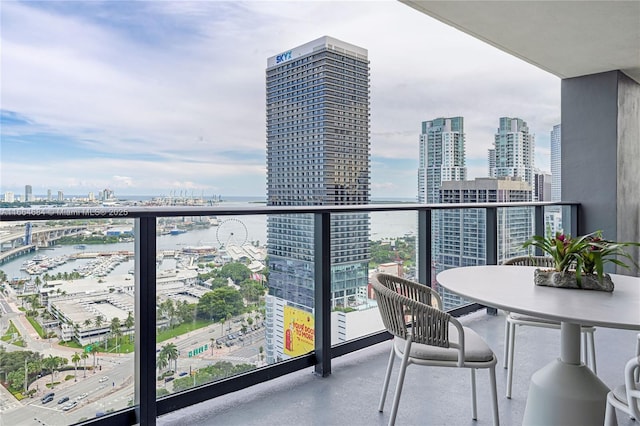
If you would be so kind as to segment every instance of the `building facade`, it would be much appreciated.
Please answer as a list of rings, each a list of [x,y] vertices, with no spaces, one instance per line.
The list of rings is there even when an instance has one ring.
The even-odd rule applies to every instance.
[[[24,197],[25,202],[35,201],[34,200],[34,199],[31,185],[25,185],[25,199]]]
[[[369,63],[367,50],[326,36],[268,58],[266,73],[267,167],[267,204],[271,206],[335,205],[368,204],[370,195],[370,138]],[[283,312],[290,308],[312,313],[314,306],[314,219],[312,215],[301,214],[285,216],[270,215],[267,219],[267,237],[269,276],[269,297],[267,303],[267,363],[291,356],[283,347],[283,337],[288,328],[283,322]],[[369,239],[369,216],[365,214],[332,215],[331,228],[332,300],[333,306],[346,306],[354,302],[358,293],[368,285]]]
[[[552,176],[549,174],[541,171],[537,171],[534,175],[534,201],[551,201],[552,181]]]
[[[561,169],[561,125],[554,125],[550,135],[550,165],[552,178],[551,201],[561,201],[561,184],[562,180]]]
[[[442,210],[440,214],[439,227],[439,250],[436,266],[436,273],[455,267],[481,265],[486,264],[486,213],[484,209],[467,209],[463,210]],[[503,202],[522,202],[529,201],[531,196],[531,187],[525,182],[508,178],[477,178],[472,181],[448,181],[442,183],[440,191],[440,203],[480,203]],[[522,244],[531,236],[533,224],[532,211],[528,208],[511,208],[507,209],[498,209],[497,215],[498,227],[498,263],[512,257],[529,254],[527,250],[522,248]],[[462,298],[442,288],[436,287],[443,299],[444,308],[449,309],[464,303]]]
[[[495,178],[510,177],[522,180],[526,182],[533,190],[534,184],[534,164],[535,136],[530,133],[526,122],[520,118],[502,117],[499,120],[499,127],[495,135],[493,148],[489,150],[489,176]]]
[[[451,118],[440,118],[422,123],[422,129],[420,137],[418,181],[418,203],[437,203],[439,199],[439,191],[441,182],[466,180],[464,117],[453,117]]]
[[[419,146],[418,194],[418,203],[440,203],[440,198],[439,192],[442,181],[457,181],[466,179],[464,117],[451,117],[449,118],[437,118],[433,120],[422,122]],[[432,256],[435,265],[439,256],[440,244],[439,236],[441,231],[439,211],[433,211],[432,216]],[[435,282],[435,275],[436,267],[431,266],[431,283]],[[416,271],[419,266],[420,259],[416,258]]]

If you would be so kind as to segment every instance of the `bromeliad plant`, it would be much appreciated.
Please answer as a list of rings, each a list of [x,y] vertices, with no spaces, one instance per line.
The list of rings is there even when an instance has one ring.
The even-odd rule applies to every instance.
[[[563,273],[570,271],[575,271],[577,283],[580,283],[582,274],[596,275],[601,283],[604,276],[604,264],[611,263],[626,268],[632,266],[639,267],[631,255],[624,249],[633,246],[640,246],[640,243],[632,242],[616,242],[603,239],[601,230],[575,238],[558,232],[554,237],[549,238],[538,236],[534,236],[524,243],[523,247],[536,247],[553,258],[555,266],[555,271]],[[626,259],[629,263],[620,259]]]

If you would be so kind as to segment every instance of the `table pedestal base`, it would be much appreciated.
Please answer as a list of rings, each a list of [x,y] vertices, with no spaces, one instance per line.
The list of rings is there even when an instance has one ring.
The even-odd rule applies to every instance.
[[[574,425],[579,426],[596,425],[603,425],[606,405],[606,396],[609,390],[607,386],[583,364],[579,365],[567,364],[558,358],[532,375],[523,421],[524,426]]]

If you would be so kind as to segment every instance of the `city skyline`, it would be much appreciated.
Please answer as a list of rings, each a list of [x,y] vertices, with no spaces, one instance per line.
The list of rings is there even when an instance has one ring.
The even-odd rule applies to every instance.
[[[262,196],[266,193],[266,168],[264,106],[264,58],[282,53],[289,47],[325,35],[367,46],[372,64],[371,77],[371,197],[415,197],[420,123],[433,117],[456,116],[465,117],[468,179],[486,176],[486,151],[491,145],[499,116],[522,116],[536,136],[536,166],[549,171],[549,130],[560,121],[560,79],[424,16],[397,2],[293,3],[233,2],[2,3],[2,170],[0,176],[0,192],[24,193],[24,184],[32,184],[35,197],[62,189],[65,194],[85,194],[109,188],[119,195],[165,195],[172,191],[227,195]],[[390,40],[406,40],[405,44],[389,44]],[[427,40],[447,40],[436,44]]]

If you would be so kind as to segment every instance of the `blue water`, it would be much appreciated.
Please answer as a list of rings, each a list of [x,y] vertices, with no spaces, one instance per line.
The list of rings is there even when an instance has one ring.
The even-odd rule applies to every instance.
[[[157,237],[157,250],[168,250],[184,248],[186,246],[201,246],[205,245],[217,247],[233,239],[236,243],[245,241],[256,242],[260,245],[266,244],[266,215],[251,215],[249,216],[230,216],[218,217],[219,226],[213,226],[209,228],[192,230],[178,235],[161,235]],[[370,214],[371,220],[370,239],[376,241],[399,237],[409,234],[415,235],[417,230],[417,219],[416,212],[376,212]],[[72,246],[56,246],[52,249],[47,249],[25,255],[4,264],[0,265],[0,269],[4,271],[9,278],[29,276],[25,271],[19,270],[23,263],[38,254],[42,254],[52,257],[84,251],[89,252],[110,252],[122,250],[134,251],[134,243],[118,243],[114,244],[86,245],[85,249],[81,250]],[[68,272],[89,261],[79,259],[53,269],[48,273]],[[132,260],[121,264],[114,269],[112,274],[124,274],[134,267]],[[241,201],[225,202],[229,207],[243,206],[250,202],[257,202],[253,197],[244,197],[250,199]],[[161,270],[175,268],[175,261],[166,258],[160,266]],[[125,224],[117,224],[117,228],[127,228]]]

